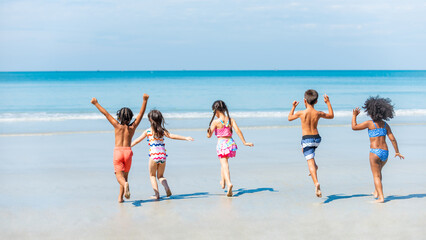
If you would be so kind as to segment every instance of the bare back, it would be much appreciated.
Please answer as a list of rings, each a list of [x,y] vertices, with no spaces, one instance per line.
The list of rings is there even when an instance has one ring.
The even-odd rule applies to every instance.
[[[322,112],[318,111],[313,108],[308,108],[305,110],[301,111],[301,115],[300,115],[302,130],[302,135],[317,135],[318,133],[317,125],[320,118]]]
[[[386,136],[379,136],[377,137],[370,137],[370,148],[379,148],[384,150],[388,150],[388,147],[386,141]],[[383,121],[375,122],[377,124],[375,126],[373,121],[369,121],[368,125],[368,129],[371,130],[378,128],[381,128],[386,127],[386,128],[388,132],[390,130],[387,123],[385,127],[385,123]]]
[[[115,128],[115,147],[129,147],[131,146],[131,142],[134,135],[135,131],[136,128],[132,125],[132,126],[117,124],[117,125]]]

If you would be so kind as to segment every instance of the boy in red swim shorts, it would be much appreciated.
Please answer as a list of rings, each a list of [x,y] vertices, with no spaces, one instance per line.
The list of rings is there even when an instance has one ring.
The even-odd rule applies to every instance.
[[[125,107],[117,111],[117,120],[112,117],[98,102],[96,98],[92,98],[91,103],[96,106],[98,110],[102,113],[113,126],[115,130],[115,145],[113,157],[113,162],[115,174],[120,187],[118,200],[119,204],[123,202],[123,194],[128,200],[130,197],[129,185],[127,181],[132,161],[133,153],[131,149],[131,141],[136,129],[141,121],[146,108],[147,103],[149,96],[144,93],[142,106],[139,113],[136,117],[135,121],[131,122],[133,115],[132,111],[128,108]]]

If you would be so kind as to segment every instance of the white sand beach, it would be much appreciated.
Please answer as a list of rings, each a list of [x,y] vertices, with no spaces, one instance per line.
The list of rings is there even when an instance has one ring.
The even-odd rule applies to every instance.
[[[122,204],[117,204],[118,185],[114,176],[112,163],[113,135],[109,133],[85,133],[38,136],[1,136],[0,141],[3,163],[1,167],[0,234],[2,239],[229,239],[265,239],[269,238],[302,239],[421,239],[425,234],[426,211],[424,207],[426,202],[426,162],[420,150],[423,149],[421,137],[426,134],[426,125],[408,126],[393,126],[393,130],[400,143],[401,152],[407,156],[405,160],[390,158],[383,171],[385,204],[376,204],[371,194],[373,185],[368,158],[369,141],[366,132],[353,132],[348,126],[319,128],[324,141],[316,152],[323,198],[315,197],[312,181],[308,175],[307,165],[300,151],[300,128],[244,129],[246,139],[255,142],[255,148],[244,147],[238,139],[239,149],[236,158],[230,161],[231,176],[234,186],[234,197],[228,198],[219,186],[220,166],[215,154],[215,139],[206,139],[204,130],[180,131],[175,133],[194,136],[195,142],[187,142],[166,140],[169,157],[167,161],[166,175],[174,195],[170,198],[162,197],[160,201],[154,201],[149,198],[153,193],[148,176],[146,142],[142,142],[134,148],[133,163],[129,179],[132,197]]]

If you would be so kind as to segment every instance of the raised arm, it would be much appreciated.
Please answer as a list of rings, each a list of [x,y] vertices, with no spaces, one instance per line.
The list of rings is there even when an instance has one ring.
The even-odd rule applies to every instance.
[[[211,138],[211,137],[213,134],[216,127],[216,123],[217,125],[216,121],[213,121],[207,132],[207,138]]]
[[[141,136],[136,139],[131,143],[131,147],[132,147],[141,142],[147,135],[147,131],[144,131],[141,135]]]
[[[91,103],[97,107],[97,108],[107,119],[114,127],[114,128],[118,126],[119,125],[118,121],[111,116],[98,102],[96,98],[92,98]]]
[[[150,95],[144,94],[143,97],[143,102],[139,113],[135,120],[134,124],[133,122],[133,127],[136,129],[140,123],[143,117],[144,113],[146,109],[147,103],[149,96]]]
[[[364,122],[360,124],[357,124],[357,123],[356,119],[360,112],[360,110],[358,107],[355,109],[353,109],[352,126],[352,130],[362,130],[368,128],[368,126],[369,122],[367,121]]]
[[[299,103],[300,102],[294,101],[293,100],[292,107],[292,108],[288,116],[288,121],[292,121],[300,117],[300,112],[296,112],[296,114],[294,114],[294,112],[296,108]]]
[[[165,132],[165,136],[172,139],[179,140],[193,141],[195,140],[191,137],[186,137],[175,134],[172,134],[168,132]]]
[[[401,159],[405,159],[405,158],[401,153],[400,155],[398,145],[396,139],[397,138],[395,138],[389,125],[387,123],[386,127],[387,131],[387,134],[395,150],[395,157],[397,157],[397,156]]]
[[[325,93],[324,96],[324,101],[327,105],[328,109],[328,113],[321,112],[320,118],[321,117],[327,119],[333,119],[334,117],[334,112],[331,105],[329,98]]]
[[[243,134],[239,128],[235,120],[233,119],[231,119],[232,127],[236,132],[245,146],[250,146],[250,147],[254,146],[254,144],[249,142],[246,142],[244,138]]]

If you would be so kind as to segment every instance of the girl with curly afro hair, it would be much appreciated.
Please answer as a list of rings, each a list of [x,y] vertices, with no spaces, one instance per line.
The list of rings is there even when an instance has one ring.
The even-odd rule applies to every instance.
[[[399,157],[400,159],[404,159],[403,155],[399,153],[398,145],[389,125],[385,121],[389,120],[394,117],[394,108],[389,98],[382,98],[378,96],[374,97],[369,97],[365,102],[363,107],[367,115],[372,119],[359,124],[357,124],[356,118],[360,112],[360,108],[353,109],[352,128],[354,131],[368,129],[368,133],[370,138],[370,155],[369,153],[370,164],[374,180],[375,188],[373,194],[378,203],[383,203],[384,199],[382,183],[382,167],[386,164],[389,154],[388,147],[386,143],[386,135],[388,136],[395,150],[395,157]]]

